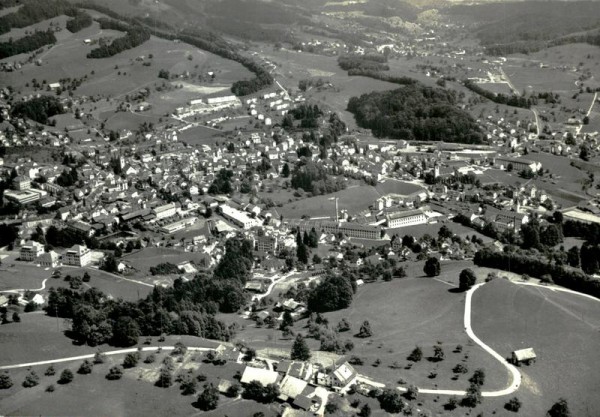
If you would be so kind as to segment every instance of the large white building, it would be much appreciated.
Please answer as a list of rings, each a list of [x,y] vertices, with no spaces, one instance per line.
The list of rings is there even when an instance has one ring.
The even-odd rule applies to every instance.
[[[64,256],[64,264],[66,265],[77,266],[82,267],[88,265],[91,261],[91,250],[84,245],[75,245],[67,251]]]
[[[35,261],[38,257],[44,253],[44,245],[34,241],[30,243],[22,246],[20,250],[20,259],[24,261]]]
[[[253,218],[249,216],[244,212],[223,204],[220,208],[222,215],[228,220],[235,224],[235,225],[244,229],[247,229],[258,226],[261,224],[260,220]]]
[[[177,207],[175,203],[170,203],[165,205],[159,206],[153,209],[152,211],[156,216],[158,220],[174,216],[175,215],[177,211]]]
[[[389,213],[386,215],[387,225],[388,228],[395,228],[404,227],[422,224],[427,224],[427,216],[421,210],[417,209],[415,210],[411,210],[401,211]]]
[[[510,165],[514,171],[520,171],[530,169],[534,172],[539,171],[542,167],[542,163],[522,158],[501,157],[497,157],[494,161],[494,165],[500,167],[500,169],[508,169]]]

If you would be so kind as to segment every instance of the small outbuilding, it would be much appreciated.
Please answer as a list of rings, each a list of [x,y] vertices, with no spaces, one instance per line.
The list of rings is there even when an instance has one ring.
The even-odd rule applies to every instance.
[[[536,358],[536,355],[533,348],[526,348],[524,349],[516,350],[512,352],[511,358],[513,364],[519,366],[520,364],[524,364],[528,365],[535,362]]]

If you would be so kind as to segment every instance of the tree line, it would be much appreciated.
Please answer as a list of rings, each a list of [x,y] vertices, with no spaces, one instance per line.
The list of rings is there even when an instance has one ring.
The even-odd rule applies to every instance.
[[[489,249],[483,249],[476,253],[474,259],[474,263],[479,266],[494,268],[540,278],[549,275],[553,282],[564,287],[600,298],[600,281],[592,278],[583,272],[565,265],[551,264],[544,259],[538,256],[530,255],[514,252],[495,252]]]
[[[86,57],[95,59],[111,57],[121,52],[138,46],[150,39],[150,32],[140,26],[131,26],[129,27],[119,22],[108,19],[99,19],[100,27],[103,29],[108,29],[124,31],[127,32],[125,36],[115,39],[109,45],[102,45],[90,51]]]
[[[78,10],[74,17],[66,22],[66,29],[73,33],[79,32],[79,31],[92,25],[93,21],[92,17],[88,13]]]
[[[170,288],[156,287],[147,297],[134,302],[110,299],[98,289],[78,290],[67,288],[50,289],[46,311],[48,315],[70,319],[72,323],[72,336],[81,343],[86,343],[93,346],[104,343],[109,343],[119,346],[129,346],[135,344],[140,335],[183,334],[221,340],[230,340],[235,333],[235,326],[228,326],[214,317],[219,311],[229,313],[237,311],[247,302],[242,286],[249,277],[252,264],[252,243],[243,239],[234,238],[226,241],[226,252],[212,275],[208,274],[199,274],[189,282],[178,278]]]
[[[531,105],[536,104],[537,100],[531,98],[527,98],[513,94],[509,96],[499,93],[494,93],[483,88],[478,85],[474,81],[470,80],[464,80],[463,83],[464,86],[475,93],[484,97],[498,104],[502,104],[514,107],[530,109]]]
[[[0,17],[0,34],[8,33],[13,28],[24,28],[29,26],[61,15],[74,16],[77,14],[77,8],[65,0],[23,0],[23,6],[16,11]]]
[[[344,70],[349,71],[355,69],[366,71],[376,71],[376,72],[389,70],[389,67],[386,63],[387,59],[384,55],[372,54],[365,55],[341,55],[338,59],[338,65]]]
[[[255,78],[248,80],[241,80],[233,83],[231,90],[235,95],[240,96],[249,95],[268,87],[272,85],[274,81],[273,78],[264,66],[251,58],[242,55],[230,44],[219,36],[209,31],[195,28],[195,29],[186,28],[181,33],[176,33],[173,28],[161,21],[157,26],[153,19],[147,18],[144,19],[123,17],[106,7],[102,6],[90,1],[84,1],[86,2],[78,3],[79,7],[92,9],[98,11],[107,15],[114,19],[144,26],[152,35],[172,41],[176,39],[209,52],[213,53],[226,59],[230,59],[239,63],[251,72],[255,74]]]
[[[32,34],[23,37],[15,41],[11,39],[7,42],[0,43],[0,59],[8,58],[9,57],[20,54],[35,51],[44,46],[47,45],[56,43],[56,38],[51,30],[46,31],[36,31]]]
[[[65,111],[62,105],[57,97],[48,95],[42,95],[39,97],[35,97],[29,100],[16,103],[13,107],[11,111],[13,117],[28,118],[42,124],[48,124],[49,118],[59,114],[63,114]]]
[[[466,112],[456,107],[456,96],[455,92],[425,86],[419,83],[395,90],[378,92],[374,92],[351,98],[347,108],[354,116],[358,125],[364,128],[369,128],[376,137],[386,137],[398,139],[428,141],[440,141],[466,143],[483,143],[483,137],[479,127],[473,118]]]

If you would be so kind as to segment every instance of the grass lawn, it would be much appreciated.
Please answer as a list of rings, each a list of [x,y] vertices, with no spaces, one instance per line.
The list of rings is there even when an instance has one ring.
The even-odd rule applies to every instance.
[[[43,312],[21,313],[22,322],[3,325],[0,334],[0,346],[2,346],[2,355],[0,355],[0,365],[7,365],[25,362],[32,362],[60,358],[60,357],[81,355],[95,352],[96,348],[74,345],[70,339],[64,335],[64,331],[71,328],[63,319],[46,316]]]
[[[24,389],[20,385],[28,371],[25,369],[13,370],[9,372],[14,384],[9,390],[0,391],[0,412],[15,415],[36,415],[43,412],[49,415],[71,415],[76,408],[78,415],[144,416],[149,415],[193,415],[200,412],[194,405],[197,396],[181,396],[177,383],[166,389],[154,386],[160,365],[167,353],[155,353],[157,361],[153,364],[144,364],[140,362],[136,368],[125,370],[123,378],[117,381],[107,381],[105,376],[109,368],[122,362],[123,356],[108,356],[104,364],[95,365],[91,374],[87,375],[76,374],[73,382],[67,385],[56,384],[58,376],[62,370],[68,368],[75,372],[82,361],[55,365],[56,376],[43,376],[46,366],[36,367],[35,371],[40,375],[40,385],[30,389]],[[201,363],[202,355],[194,352],[186,354],[182,363],[175,363],[175,375],[191,370],[194,375],[203,374],[207,377],[206,383],[217,384],[220,378],[232,380],[237,372],[242,370],[243,365],[232,363],[220,366]],[[220,406],[234,414],[242,409],[246,410],[263,411],[268,416],[275,416],[274,410],[251,401],[237,400],[220,397]],[[45,392],[45,388],[53,383],[57,390],[53,393]],[[203,383],[199,383],[197,388],[202,389]],[[142,353],[142,358],[146,357],[149,353]]]
[[[566,397],[573,416],[591,416],[600,415],[600,399],[596,394],[600,388],[600,381],[596,364],[597,350],[600,345],[600,307],[598,303],[576,295],[554,292],[544,289],[519,286],[504,280],[495,280],[478,290],[473,298],[473,329],[479,337],[502,355],[508,356],[512,350],[528,347],[534,347],[538,358],[535,364],[519,368],[523,375],[523,383],[517,394],[524,404],[521,412],[525,415],[543,415],[559,397]]]
[[[464,389],[468,386],[467,378],[463,375],[456,381],[451,379],[453,375],[451,368],[462,362],[471,372],[477,368],[484,368],[489,379],[488,389],[501,389],[508,383],[508,376],[505,369],[479,347],[471,343],[463,328],[464,294],[448,292],[451,287],[438,281],[426,278],[406,278],[384,283],[369,284],[359,289],[350,308],[327,314],[330,323],[335,324],[345,317],[351,324],[353,329],[346,335],[341,335],[351,339],[356,345],[351,354],[361,357],[366,365],[357,367],[359,372],[378,381],[394,384],[401,378],[408,382],[423,388]],[[416,345],[422,346],[424,360],[415,364],[409,369],[403,368],[410,363],[406,358]],[[440,362],[429,362],[426,358],[433,354],[433,347],[438,341],[443,343],[446,359]],[[366,339],[359,339],[351,336],[359,330],[363,320],[369,320],[374,336]],[[452,353],[458,344],[463,346],[462,353]],[[439,374],[433,379],[427,378],[431,371],[435,371]],[[395,361],[400,365],[400,369],[389,368]],[[378,359],[382,362],[377,368],[372,364]]]
[[[172,248],[145,248],[140,251],[124,256],[123,260],[137,270],[136,277],[145,277],[147,281],[151,283],[153,279],[149,271],[150,267],[167,262],[177,264],[186,261],[193,261],[202,257],[200,253],[185,252],[181,250]]]
[[[351,186],[344,190],[335,193],[307,198],[283,205],[276,210],[286,218],[299,218],[304,215],[312,217],[327,217],[335,218],[335,202],[331,199],[336,197],[339,198],[338,204],[340,210],[346,209],[351,216],[369,208],[380,195],[374,187],[365,185],[363,186]]]

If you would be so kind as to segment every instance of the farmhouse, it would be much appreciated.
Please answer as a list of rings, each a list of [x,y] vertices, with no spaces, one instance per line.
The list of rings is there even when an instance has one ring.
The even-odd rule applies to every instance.
[[[518,366],[519,364],[524,363],[528,365],[536,361],[536,355],[533,348],[528,348],[524,349],[517,350],[512,352],[512,363]]]

